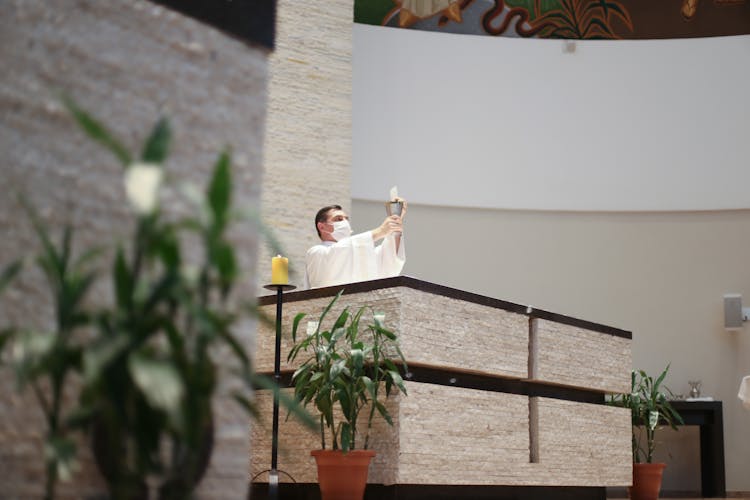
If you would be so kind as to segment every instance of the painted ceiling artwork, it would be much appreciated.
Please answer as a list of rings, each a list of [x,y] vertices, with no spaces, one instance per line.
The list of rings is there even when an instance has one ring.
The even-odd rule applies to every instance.
[[[750,0],[355,0],[354,19],[356,23],[438,32],[495,36],[573,39],[653,39],[722,36],[750,34]]]

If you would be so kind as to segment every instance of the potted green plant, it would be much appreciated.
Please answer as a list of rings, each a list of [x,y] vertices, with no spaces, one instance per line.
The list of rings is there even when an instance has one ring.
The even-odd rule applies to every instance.
[[[676,423],[683,423],[681,416],[670,405],[671,391],[662,384],[669,369],[669,364],[660,375],[655,379],[642,370],[633,370],[631,374],[631,393],[615,395],[608,401],[612,405],[631,409],[632,425],[633,485],[628,489],[631,500],[656,500],[659,494],[665,463],[652,463],[656,444],[655,435],[657,426],[662,422],[677,431]]]
[[[378,415],[392,426],[392,419],[385,405],[385,399],[392,393],[407,393],[403,379],[395,362],[400,362],[405,371],[406,363],[395,333],[385,328],[382,316],[375,314],[371,308],[364,306],[352,313],[345,307],[328,329],[322,328],[326,317],[343,292],[342,289],[327,306],[318,319],[316,327],[298,340],[298,328],[305,314],[301,313],[294,318],[292,333],[294,344],[287,357],[290,362],[305,357],[292,378],[296,398],[305,406],[312,404],[319,413],[321,449],[312,451],[318,465],[318,478],[323,500],[346,499],[361,499],[364,494],[370,460],[375,454],[368,446],[373,419]],[[373,318],[364,325],[365,312]],[[326,431],[328,431],[330,448],[327,448]]]

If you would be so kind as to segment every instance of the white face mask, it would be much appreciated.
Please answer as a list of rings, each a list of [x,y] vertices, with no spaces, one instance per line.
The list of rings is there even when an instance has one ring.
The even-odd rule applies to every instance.
[[[338,241],[350,236],[352,234],[352,230],[350,224],[348,220],[344,220],[340,221],[332,222],[333,230],[331,234],[334,239]]]

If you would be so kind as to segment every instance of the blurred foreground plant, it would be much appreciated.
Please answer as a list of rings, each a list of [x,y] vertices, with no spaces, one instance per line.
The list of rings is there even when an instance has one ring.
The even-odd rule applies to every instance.
[[[159,195],[164,179],[163,165],[169,153],[172,131],[164,118],[154,126],[137,159],[97,120],[69,99],[64,102],[86,134],[112,152],[124,167],[124,191],[137,216],[131,239],[106,249],[113,255],[110,269],[113,302],[86,309],[84,300],[97,275],[91,262],[98,250],[85,251],[77,260],[72,257],[72,229],[66,226],[59,246],[54,245],[47,230],[29,203],[25,204],[43,249],[36,261],[46,276],[55,299],[56,331],[45,334],[13,326],[1,332],[0,347],[8,341],[13,347],[13,363],[21,386],[31,385],[49,422],[45,449],[48,465],[46,499],[53,499],[57,479],[69,477],[76,450],[69,431],[80,428],[91,431],[93,451],[113,499],[148,498],[148,484],[158,484],[159,499],[188,499],[208,464],[212,448],[214,424],[212,400],[217,397],[220,377],[227,374],[241,383],[230,395],[247,411],[255,412],[250,397],[252,385],[279,391],[269,380],[253,375],[247,352],[234,334],[241,320],[255,309],[232,294],[240,274],[234,247],[226,234],[236,214],[232,209],[232,182],[229,151],[219,154],[208,185],[191,215],[166,217],[159,206]],[[81,374],[79,406],[62,418],[62,393],[70,373]],[[14,262],[0,276],[0,291],[8,285],[21,266]],[[282,401],[309,425],[314,425],[294,401],[281,393]],[[51,391],[38,386],[44,378]]]

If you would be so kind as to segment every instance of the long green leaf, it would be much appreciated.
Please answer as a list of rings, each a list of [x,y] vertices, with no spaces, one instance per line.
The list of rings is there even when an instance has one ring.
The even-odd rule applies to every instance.
[[[74,117],[77,122],[84,132],[91,138],[102,145],[107,149],[126,167],[131,164],[131,155],[127,150],[102,123],[78,106],[76,102],[68,96],[63,96],[62,100],[64,104]]]
[[[380,402],[376,402],[375,404],[377,409],[381,416],[385,419],[388,424],[392,426],[393,422],[391,417],[385,406],[381,403]]]
[[[298,328],[301,321],[306,315],[305,313],[298,313],[294,318],[293,322],[292,337],[293,342],[297,343],[296,342]],[[290,360],[289,357],[288,360]]]
[[[214,220],[214,225],[222,229],[227,219],[228,211],[231,201],[232,182],[231,178],[230,165],[231,160],[229,152],[225,150],[220,155],[215,165],[213,175],[208,188],[207,196]]]
[[[76,447],[75,442],[71,439],[57,435],[47,438],[45,445],[45,457],[47,462],[55,467],[57,476],[64,481],[70,481],[74,472],[78,467],[75,457],[76,453]]]
[[[325,308],[321,314],[321,315],[319,319],[319,325],[323,324],[323,321],[325,317],[329,312],[333,306],[341,296],[344,292],[344,289],[341,289],[337,294],[329,303]]]
[[[17,332],[14,328],[9,327],[2,330],[0,330],[0,353],[3,352],[5,344],[9,341],[14,338]],[[3,360],[0,356],[0,365],[2,365]]]
[[[127,310],[132,306],[133,294],[135,284],[134,279],[126,262],[123,250],[120,246],[117,251],[113,270],[116,300],[119,307]]]
[[[280,403],[296,418],[305,426],[312,430],[316,430],[318,426],[317,420],[312,416],[293,398],[289,397],[288,392],[281,391],[273,380],[264,376],[256,374],[251,374],[248,379],[251,386],[272,391],[278,395]]]
[[[48,278],[54,287],[56,287],[55,277],[59,276],[61,267],[60,260],[57,250],[50,238],[48,229],[39,216],[34,206],[24,196],[19,196],[19,201],[27,214],[42,245],[43,251],[39,261],[43,266]],[[41,263],[46,261],[46,265]]]
[[[349,317],[348,307],[341,312],[339,316],[336,320],[331,330],[334,334],[337,330],[342,330],[347,321]]]
[[[173,415],[177,413],[185,394],[185,389],[183,381],[174,365],[170,362],[151,358],[142,353],[134,352],[128,358],[128,369],[131,376],[136,385],[152,406]]]
[[[5,267],[0,274],[0,294],[7,287],[18,274],[21,270],[23,266],[22,260],[16,260]]]
[[[219,336],[230,348],[237,358],[241,361],[244,366],[249,368],[250,362],[249,358],[245,350],[240,343],[234,336],[230,331],[224,328],[219,328],[217,332]]]
[[[167,119],[161,118],[155,125],[149,137],[144,145],[141,155],[141,160],[146,163],[151,163],[160,164],[164,162],[168,156],[171,139],[171,130]]]
[[[217,246],[213,255],[213,260],[220,277],[222,287],[228,290],[238,274],[236,259],[233,247],[225,242],[222,242]]]
[[[88,384],[92,384],[100,380],[101,373],[115,360],[127,351],[131,340],[124,334],[117,335],[100,338],[98,342],[87,348],[83,358],[84,366],[84,376],[85,380]]]
[[[249,399],[244,395],[238,392],[234,392],[232,395],[233,399],[249,414],[257,421],[261,419],[261,414],[256,405]]]
[[[351,449],[353,440],[352,431],[351,425],[347,422],[343,422],[340,433],[342,451],[345,453]]]

